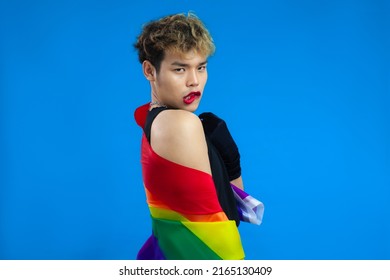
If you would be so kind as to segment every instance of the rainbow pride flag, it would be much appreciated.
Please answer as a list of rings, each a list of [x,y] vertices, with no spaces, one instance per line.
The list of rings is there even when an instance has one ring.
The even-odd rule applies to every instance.
[[[207,173],[180,165],[166,159],[156,154],[143,134],[141,148],[141,160],[145,192],[152,220],[152,234],[138,253],[137,259],[202,260],[200,259],[214,260],[218,259],[235,260],[244,259],[244,254],[239,233],[235,221],[229,220],[220,206],[212,177]],[[263,212],[263,204],[232,185],[238,204],[241,220],[257,224],[261,223]],[[144,127],[148,110],[148,103],[136,109],[135,118],[138,125]]]

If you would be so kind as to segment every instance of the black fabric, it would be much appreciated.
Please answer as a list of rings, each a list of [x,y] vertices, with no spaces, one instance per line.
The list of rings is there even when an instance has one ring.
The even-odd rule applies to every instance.
[[[164,107],[156,107],[158,108],[154,108],[150,111],[148,113],[145,124],[144,129],[143,128],[146,137],[149,143],[150,145],[151,143],[150,135],[151,133],[151,127],[154,120],[157,115],[164,110],[168,109]]]
[[[206,140],[208,149],[208,153],[212,175],[213,180],[215,185],[219,202],[223,210],[227,216],[229,220],[235,220],[238,227],[240,221],[236,203],[232,189],[230,185],[229,177],[221,156],[218,151],[212,143],[210,139],[206,135]],[[154,120],[157,115],[164,110],[166,110],[169,108],[159,107],[154,108],[148,113],[145,125],[144,130],[145,135],[151,145],[151,138],[150,140],[151,131],[151,127]]]
[[[229,176],[230,181],[231,181],[240,177],[241,173],[240,156],[238,148],[230,133],[224,120],[221,119],[211,112],[199,114],[199,118],[201,119],[205,134],[210,139],[212,144],[216,147],[223,160]]]

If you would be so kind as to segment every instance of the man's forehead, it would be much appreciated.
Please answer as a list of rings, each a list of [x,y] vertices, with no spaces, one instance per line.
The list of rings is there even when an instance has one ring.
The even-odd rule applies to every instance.
[[[168,50],[165,54],[164,59],[164,60],[170,64],[176,62],[181,62],[188,63],[192,62],[195,63],[199,63],[203,62],[207,60],[207,56],[199,53],[199,52],[195,50],[191,50],[187,52],[173,51]]]

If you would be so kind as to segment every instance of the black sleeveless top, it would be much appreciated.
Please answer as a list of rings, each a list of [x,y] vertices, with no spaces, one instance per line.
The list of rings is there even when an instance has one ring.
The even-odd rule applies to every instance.
[[[227,172],[221,157],[217,150],[211,142],[206,135],[206,140],[208,149],[208,153],[212,175],[213,180],[215,185],[219,202],[223,210],[227,216],[229,220],[235,220],[238,227],[240,221],[236,203]],[[170,110],[167,108],[161,107],[157,107],[148,112],[144,130],[145,135],[150,144],[151,127],[154,120],[157,115],[164,110]]]

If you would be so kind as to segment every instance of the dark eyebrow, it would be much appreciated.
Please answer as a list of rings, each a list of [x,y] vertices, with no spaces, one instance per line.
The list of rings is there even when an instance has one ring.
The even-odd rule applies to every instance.
[[[187,64],[175,61],[175,63],[174,61],[171,65],[173,66],[186,67],[190,66],[188,65],[190,64]],[[200,63],[199,64],[198,66],[201,66],[207,64],[207,61],[207,60]]]

